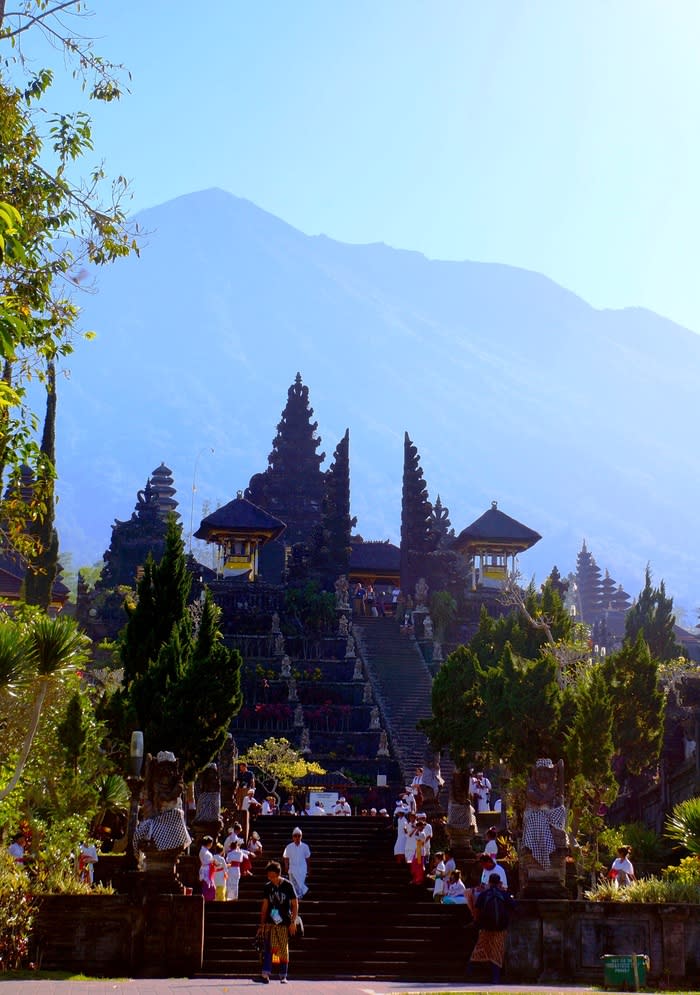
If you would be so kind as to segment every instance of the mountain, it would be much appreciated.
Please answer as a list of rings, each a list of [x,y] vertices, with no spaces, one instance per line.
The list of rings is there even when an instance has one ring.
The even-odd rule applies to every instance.
[[[700,336],[644,309],[598,310],[540,274],[498,264],[438,261],[381,244],[347,245],[323,236],[309,237],[241,198],[213,189],[184,196],[141,213],[136,219],[148,232],[141,255],[100,271],[96,291],[83,297],[83,328],[97,331],[96,341],[79,345],[59,393],[59,527],[62,547],[80,564],[97,560],[109,544],[111,522],[131,516],[137,492],[162,460],[173,470],[185,532],[198,527],[206,500],[210,510],[230,500],[266,462],[288,389],[298,370],[308,387],[327,458],[348,426],[350,430],[352,509],[364,538],[399,538],[404,430],[417,445],[431,498],[442,497],[457,533],[497,500],[500,508],[542,534],[542,541],[521,558],[522,573],[542,579],[556,562],[563,574],[572,569],[583,538],[599,564],[634,596],[642,588],[645,564],[690,611],[697,605],[695,511],[700,504],[700,478],[692,413],[700,368]]]

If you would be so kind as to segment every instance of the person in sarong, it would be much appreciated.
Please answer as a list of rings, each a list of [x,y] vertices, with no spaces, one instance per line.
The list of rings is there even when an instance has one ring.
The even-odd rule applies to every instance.
[[[287,984],[289,957],[289,937],[295,935],[297,930],[298,904],[296,893],[291,883],[282,877],[280,862],[272,861],[266,865],[267,882],[264,888],[264,895],[261,907],[258,935],[262,940],[262,966],[261,975],[253,979],[257,983],[268,984],[274,967],[278,969],[280,983]]]
[[[479,929],[478,938],[470,958],[468,974],[473,963],[486,962],[491,964],[491,984],[499,984],[505,956],[506,942],[510,913],[515,904],[514,899],[502,886],[501,877],[494,872],[489,879],[489,887],[480,893],[476,899],[475,914],[476,924]],[[499,916],[501,928],[493,928],[494,923],[486,918],[486,907],[495,900],[503,908]]]

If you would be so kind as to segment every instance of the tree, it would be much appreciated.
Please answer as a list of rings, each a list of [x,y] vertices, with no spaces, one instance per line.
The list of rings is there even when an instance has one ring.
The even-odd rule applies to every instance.
[[[54,79],[48,68],[37,68],[30,52],[30,31],[41,33],[63,52],[91,98],[109,101],[121,96],[120,69],[95,54],[89,41],[68,30],[65,19],[86,12],[82,1],[49,3],[44,0],[20,0],[11,12],[0,2],[0,52],[4,52],[4,72],[0,82],[0,221],[0,478],[16,498],[2,503],[0,510],[5,543],[29,556],[40,553],[42,542],[51,541],[52,529],[49,524],[47,541],[39,529],[26,528],[52,515],[54,469],[53,460],[33,438],[39,420],[28,401],[27,385],[38,378],[55,400],[55,364],[71,352],[79,311],[70,294],[83,282],[85,264],[101,265],[138,249],[134,232],[125,221],[120,202],[127,185],[119,176],[105,196],[106,177],[102,166],[86,167],[85,158],[92,150],[91,122],[86,112],[47,114],[45,99]],[[23,464],[31,466],[34,482],[29,503],[17,498]],[[87,179],[76,179],[82,168]]]
[[[482,672],[477,655],[471,648],[460,645],[447,659],[434,678],[432,689],[432,717],[418,722],[418,728],[426,734],[433,748],[437,751],[448,749],[458,769],[466,771],[476,755],[482,751],[489,732],[490,719],[485,710],[482,683]]]
[[[645,573],[645,584],[635,603],[628,612],[625,619],[625,639],[633,643],[640,631],[648,645],[651,653],[658,661],[667,662],[680,655],[682,651],[675,638],[675,617],[673,611],[673,599],[666,595],[663,579],[658,588],[653,588],[650,568],[648,564]]]
[[[437,537],[433,530],[433,509],[428,497],[428,493],[420,463],[417,449],[405,431],[402,494],[400,556],[400,568],[401,586],[405,593],[410,593],[424,570],[424,557],[435,549]]]
[[[613,737],[616,751],[621,757],[629,774],[638,775],[658,762],[663,736],[664,698],[659,681],[658,662],[653,656],[640,631],[634,641],[626,640],[619,651],[606,657],[603,666],[613,705]]]
[[[231,721],[241,707],[240,677],[241,659],[239,652],[226,648],[218,628],[220,613],[207,590],[196,632],[188,602],[191,578],[187,570],[181,528],[172,513],[168,520],[165,551],[159,565],[149,558],[138,586],[138,602],[127,606],[128,621],[121,638],[120,654],[124,669],[123,687],[106,703],[105,712],[116,734],[126,743],[134,727],[143,730],[146,749],[152,753],[168,749],[178,755],[185,778],[191,779],[213,758],[223,745]]]
[[[87,638],[80,633],[74,620],[67,617],[50,618],[30,612],[27,617],[21,616],[19,620],[6,620],[0,623],[0,673],[5,679],[5,694],[15,685],[28,682],[31,689],[31,705],[22,744],[14,766],[14,771],[8,783],[0,789],[0,802],[16,788],[27,762],[41,716],[43,707],[52,684],[61,680],[63,676],[85,662]]]
[[[331,589],[338,575],[347,574],[351,547],[350,537],[357,520],[350,513],[349,436],[349,429],[345,433],[336,447],[331,465],[324,475],[324,492],[321,521],[315,533],[313,563],[320,575],[322,585],[326,590]]]
[[[278,786],[290,790],[295,782],[309,774],[324,774],[325,770],[317,763],[305,760],[298,751],[293,748],[286,738],[277,739],[270,737],[261,744],[253,744],[239,760],[258,770],[267,789],[274,794]]]

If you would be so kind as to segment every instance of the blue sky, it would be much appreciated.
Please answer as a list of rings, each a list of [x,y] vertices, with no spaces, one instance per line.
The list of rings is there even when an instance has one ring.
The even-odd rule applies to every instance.
[[[696,289],[700,156],[697,122],[700,10],[697,0],[334,0],[210,0],[199,7],[164,0],[117,0],[93,4],[95,14],[85,25],[102,53],[127,65],[132,74],[131,94],[118,105],[95,110],[95,141],[111,170],[131,178],[135,210],[214,185],[249,199],[303,231],[353,242],[381,241],[439,258],[497,261],[540,271],[600,307],[644,305],[700,332],[700,303]],[[59,106],[68,106],[62,83],[56,95]]]

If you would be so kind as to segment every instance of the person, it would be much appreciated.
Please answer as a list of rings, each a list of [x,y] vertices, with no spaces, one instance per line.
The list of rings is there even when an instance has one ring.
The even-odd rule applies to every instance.
[[[238,775],[236,783],[235,796],[236,808],[243,809],[243,800],[250,790],[255,788],[255,778],[253,773],[245,762],[241,761],[238,767]]]
[[[378,617],[378,612],[375,603],[376,599],[373,585],[371,583],[367,585],[366,594],[366,602],[368,614],[373,617]]]
[[[396,836],[394,848],[394,858],[396,863],[401,864],[405,863],[405,857],[408,810],[398,809],[399,814],[396,823]]]
[[[511,895],[501,885],[499,874],[493,873],[489,876],[488,887],[480,893],[476,901],[475,918],[479,931],[477,942],[470,957],[469,969],[474,962],[490,962],[492,966],[491,984],[500,984],[505,951],[505,946],[511,911],[515,904]]]
[[[326,816],[325,808],[323,802],[319,800],[317,800],[314,805],[312,815],[317,816]]]
[[[281,807],[280,813],[284,815],[296,815],[296,811],[293,800],[292,796],[288,796],[286,800]]]
[[[227,901],[228,860],[224,857],[224,848],[223,844],[219,842],[215,842],[212,849],[212,864],[214,869],[212,875],[212,884],[214,885],[216,901]]]
[[[351,816],[352,812],[351,807],[344,797],[340,796],[332,812],[334,816]]]
[[[24,866],[26,857],[25,849],[26,843],[26,834],[19,832],[14,835],[8,848],[8,852],[18,866]]]
[[[419,812],[416,819],[422,820],[424,824],[423,827],[424,838],[423,849],[423,860],[425,868],[429,865],[431,853],[431,843],[433,836],[433,827],[427,820],[426,812]]]
[[[424,852],[426,841],[425,820],[417,817],[413,837],[415,841],[415,847],[410,864],[411,878],[411,884],[416,885],[422,885],[425,880]]]
[[[202,844],[199,853],[200,866],[199,873],[199,878],[202,895],[205,901],[211,901],[215,900],[216,894],[213,878],[214,869],[212,849],[213,843],[213,838],[208,835],[202,838]]]
[[[308,890],[306,883],[306,878],[309,873],[311,852],[307,844],[302,841],[302,829],[296,826],[292,832],[292,842],[287,845],[283,852],[284,870],[286,875],[291,881],[299,901],[305,896]]]
[[[260,812],[261,816],[269,816],[277,814],[276,800],[273,795],[269,795],[263,800]]]
[[[474,800],[474,807],[476,812],[488,810],[491,787],[491,783],[481,770],[470,778],[470,792]]]
[[[479,886],[467,890],[467,903],[473,916],[475,913],[476,902],[479,895],[488,888],[491,874],[497,875],[504,890],[508,890],[507,876],[503,867],[497,863],[496,859],[491,854],[483,853],[479,857],[482,870]]]
[[[411,783],[411,794],[413,795],[417,809],[421,808],[423,801],[423,797],[421,787],[424,770],[423,766],[417,766],[415,769],[415,774]]]
[[[445,849],[444,853],[445,871],[445,877],[447,877],[450,873],[456,869],[456,863],[454,859],[453,854],[451,849]]]
[[[78,863],[78,876],[80,880],[87,884],[92,885],[94,881],[94,866],[99,859],[96,847],[94,842],[88,842],[79,844]]]
[[[233,847],[237,841],[242,845],[244,841],[242,835],[242,825],[236,821],[229,829],[223,845],[224,849],[224,856],[226,856]]]
[[[244,811],[248,811],[250,816],[257,816],[260,812],[261,806],[255,797],[255,788],[250,788],[246,793],[241,804],[241,809]]]
[[[498,831],[497,827],[492,826],[487,830],[486,837],[487,841],[484,848],[484,853],[488,854],[496,859],[498,855],[498,840],[497,842]]]
[[[431,873],[434,880],[433,893],[433,900],[436,902],[442,902],[446,886],[445,881],[445,870],[444,853],[440,852],[436,852],[434,856],[434,861]]]
[[[460,870],[454,869],[450,874],[446,882],[446,886],[442,900],[444,904],[452,905],[459,904],[467,904],[467,889],[462,879]]]
[[[289,957],[289,936],[296,935],[298,911],[298,900],[293,885],[281,876],[281,865],[276,861],[270,861],[266,867],[267,882],[264,887],[258,935],[262,940],[262,966],[261,975],[253,980],[259,983],[268,984],[272,973],[273,959],[279,963],[279,978],[281,983],[287,984]]]
[[[240,840],[237,839],[228,851],[226,855],[226,860],[228,871],[228,875],[226,883],[226,899],[229,901],[237,901],[239,897],[239,885],[245,859],[247,853],[242,849]]]
[[[624,887],[636,880],[635,875],[634,868],[629,858],[631,851],[631,847],[623,845],[618,848],[617,855],[611,866],[608,876],[616,887]]]

